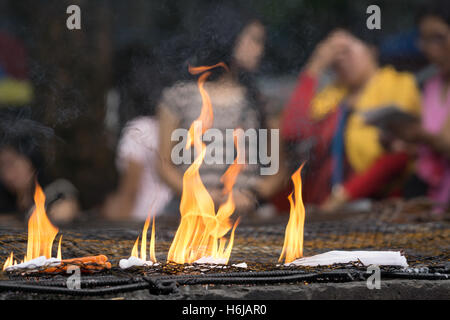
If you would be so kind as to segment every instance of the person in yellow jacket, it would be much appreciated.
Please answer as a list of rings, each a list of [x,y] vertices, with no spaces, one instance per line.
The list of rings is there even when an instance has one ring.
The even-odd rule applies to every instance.
[[[304,70],[300,75],[297,85],[283,113],[281,130],[284,140],[291,143],[309,143],[310,151],[309,169],[306,176],[304,198],[305,202],[321,204],[323,209],[332,210],[350,200],[366,197],[372,197],[390,192],[388,186],[403,173],[408,163],[408,155],[403,152],[392,152],[383,147],[378,129],[365,123],[362,116],[365,112],[379,108],[394,105],[407,113],[420,114],[420,95],[413,76],[409,73],[396,71],[393,67],[379,67],[376,48],[345,30],[335,30],[317,46]],[[332,83],[318,91],[318,80],[326,70],[331,68],[337,77]]]

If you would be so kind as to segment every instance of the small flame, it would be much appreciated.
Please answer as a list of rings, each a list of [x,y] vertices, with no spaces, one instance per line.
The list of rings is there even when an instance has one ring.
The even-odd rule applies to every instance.
[[[200,115],[191,125],[188,134],[186,148],[194,147],[198,154],[192,164],[185,172],[183,178],[183,189],[180,206],[181,220],[169,251],[167,260],[180,264],[193,262],[203,257],[210,257],[220,259],[224,259],[228,262],[234,242],[234,235],[239,219],[232,225],[230,217],[234,211],[235,206],[232,195],[232,187],[242,166],[235,161],[221,178],[225,185],[224,192],[229,195],[227,201],[221,205],[216,215],[213,200],[202,182],[199,171],[206,153],[206,147],[200,137],[213,125],[213,111],[210,97],[204,88],[204,84],[211,73],[207,70],[218,67],[229,68],[223,63],[219,63],[213,66],[189,67],[190,74],[198,74],[205,72],[198,78],[198,86],[202,100],[202,107]],[[227,245],[224,237],[231,229],[231,234]],[[201,130],[197,129],[201,126]]]
[[[150,256],[150,260],[155,263],[157,260],[156,261],[155,246],[155,216],[153,216],[152,227],[151,237],[150,242],[150,247],[149,252]]]
[[[3,266],[3,270],[2,268],[3,272],[7,267],[17,264],[17,263],[14,262],[14,259],[13,252],[11,252],[9,257],[6,260]]]
[[[139,236],[138,236],[132,249],[131,256],[138,258],[139,258],[144,261],[147,261],[147,252],[146,254],[147,248],[147,233],[150,221],[150,215],[149,215],[146,220],[143,229],[142,238],[141,240],[140,257],[139,254],[138,246],[139,242]],[[155,217],[153,215],[152,227],[152,229],[149,252],[151,262],[156,262],[155,247]]]
[[[26,262],[44,255],[48,260],[52,255],[53,242],[59,230],[50,221],[47,216],[45,208],[45,195],[40,185],[36,182],[34,198],[35,208],[28,222],[28,231],[27,252],[25,257],[21,262]],[[4,270],[8,267],[16,264],[13,258],[13,252],[5,262],[3,269]],[[60,238],[57,255],[60,260],[61,257],[61,238]]]
[[[301,171],[304,165],[303,163],[291,177],[294,184],[294,192],[289,195],[290,211],[290,217],[285,232],[285,238],[283,248],[279,260],[280,263],[284,256],[285,260],[285,263],[289,263],[303,256],[304,223],[305,215],[305,210],[302,198],[302,190]],[[292,196],[294,195],[295,203]]]
[[[243,159],[241,157],[243,153],[241,149],[243,146],[239,145],[239,141],[243,141],[243,130],[236,129],[233,133],[234,143],[236,147],[236,157],[233,163],[226,171],[220,180],[224,185],[223,193],[226,194],[231,193],[234,185],[236,181],[238,175],[245,165]]]
[[[131,256],[139,258],[138,248],[139,240],[139,236],[138,236],[132,249]]]
[[[59,240],[58,247],[57,255],[57,259],[62,260],[61,245],[62,239],[62,235],[61,235]]]
[[[52,225],[52,224],[48,218],[45,209],[45,195],[40,185],[36,183],[35,194],[34,196],[35,208],[28,222],[28,233],[27,254],[24,262],[26,262],[44,255],[47,259],[51,258],[52,248],[53,242],[58,232],[58,228]]]

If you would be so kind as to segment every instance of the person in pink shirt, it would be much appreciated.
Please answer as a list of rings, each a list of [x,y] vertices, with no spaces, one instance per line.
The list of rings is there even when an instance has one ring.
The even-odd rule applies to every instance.
[[[424,85],[422,117],[421,123],[413,124],[397,128],[395,134],[403,140],[417,146],[418,157],[416,165],[416,175],[426,184],[428,196],[436,203],[434,213],[439,215],[446,209],[450,207],[450,2],[440,0],[428,4],[420,13],[418,19],[420,34],[419,45],[426,56],[438,69],[437,74],[428,80]]]

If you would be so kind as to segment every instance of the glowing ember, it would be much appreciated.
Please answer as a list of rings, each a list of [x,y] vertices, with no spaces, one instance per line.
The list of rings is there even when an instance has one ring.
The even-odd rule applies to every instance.
[[[222,177],[224,184],[224,193],[228,195],[227,201],[221,205],[216,215],[213,200],[201,180],[199,170],[206,153],[206,147],[200,137],[213,125],[213,112],[210,98],[203,86],[211,72],[206,71],[216,67],[222,67],[228,70],[225,64],[220,63],[213,66],[205,67],[189,67],[190,74],[198,74],[205,72],[198,78],[198,86],[202,99],[202,108],[199,118],[193,122],[189,130],[186,148],[194,146],[197,155],[193,163],[186,171],[183,177],[183,189],[180,207],[181,221],[169,251],[167,260],[181,264],[194,262],[206,257],[220,261],[225,264],[228,262],[234,242],[234,233],[239,221],[239,219],[232,225],[230,218],[235,208],[232,193],[232,188],[238,174],[242,167],[236,160]],[[231,233],[228,243],[224,237],[231,229]],[[235,133],[235,144],[237,139]]]
[[[27,253],[23,260],[19,263],[24,263],[43,256],[47,259],[51,259],[53,242],[58,232],[58,228],[52,225],[52,224],[48,218],[45,209],[45,195],[38,183],[36,183],[34,198],[35,208],[28,222],[28,230]],[[10,255],[3,265],[3,270],[10,266],[17,265],[17,261],[14,258],[12,251]],[[60,239],[58,249],[58,259],[61,259],[61,237]]]
[[[303,163],[291,177],[294,184],[294,192],[289,195],[290,211],[290,217],[285,232],[285,238],[283,248],[279,260],[280,263],[284,256],[285,260],[285,263],[289,263],[303,256],[304,221],[305,217],[305,210],[302,198],[302,192],[301,171],[304,165]]]

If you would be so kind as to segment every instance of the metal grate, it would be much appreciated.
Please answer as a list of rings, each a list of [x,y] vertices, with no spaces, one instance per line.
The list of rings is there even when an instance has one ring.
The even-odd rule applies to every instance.
[[[286,219],[269,223],[242,224],[238,227],[229,266],[221,268],[212,268],[200,265],[180,265],[162,262],[156,267],[121,270],[117,267],[119,259],[128,257],[142,225],[132,225],[120,227],[93,227],[89,229],[73,227],[69,230],[63,230],[62,252],[64,257],[70,258],[101,254],[107,255],[113,266],[110,270],[82,276],[81,290],[67,289],[66,283],[68,275],[64,273],[54,274],[36,274],[28,275],[0,273],[0,290],[79,295],[99,295],[120,292],[147,289],[156,294],[175,292],[178,285],[207,284],[259,284],[305,282],[338,282],[363,280],[367,276],[364,267],[358,264],[329,266],[325,267],[287,267],[277,263],[283,243]],[[403,250],[411,267],[406,270],[398,268],[382,268],[382,276],[386,278],[411,279],[428,279],[443,280],[448,279],[450,272],[450,223],[445,221],[420,223],[393,223],[384,221],[376,212],[372,214],[359,214],[343,220],[329,221],[307,222],[305,228],[304,254],[308,256],[331,250]],[[0,228],[0,261],[3,262],[11,251],[19,258],[26,252],[26,232],[16,229]],[[157,221],[156,248],[158,261],[164,261],[176,227],[172,222]],[[245,262],[249,265],[247,269],[236,268],[231,264]]]

